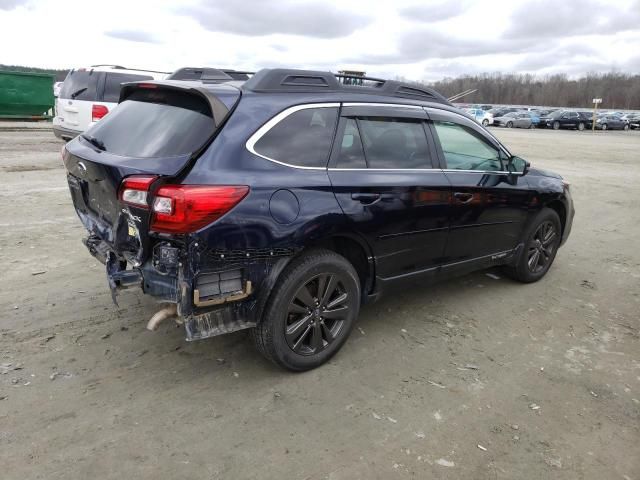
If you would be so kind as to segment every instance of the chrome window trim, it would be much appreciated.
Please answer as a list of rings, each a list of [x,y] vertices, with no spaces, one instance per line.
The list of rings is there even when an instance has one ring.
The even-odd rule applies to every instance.
[[[328,167],[321,167],[303,166],[295,165],[280,161],[259,153],[255,149],[255,145],[270,129],[290,115],[301,110],[315,108],[340,108],[340,102],[333,103],[312,103],[293,106],[286,109],[274,116],[258,129],[246,142],[245,146],[249,152],[257,156],[277,164],[293,168],[305,170],[326,170]]]
[[[437,168],[425,169],[417,169],[413,168],[401,169],[369,168],[339,168],[329,167],[328,171],[383,171],[404,172],[411,171],[426,172],[451,173],[455,172],[464,173],[487,174],[498,175],[506,175],[521,176],[524,174],[520,172],[496,171],[474,170],[450,169],[441,169]]]
[[[366,102],[346,102],[341,105],[344,107],[361,107],[359,106],[368,107],[391,107],[389,108],[396,107],[412,109],[421,110],[424,108],[422,106],[403,104],[384,103]]]

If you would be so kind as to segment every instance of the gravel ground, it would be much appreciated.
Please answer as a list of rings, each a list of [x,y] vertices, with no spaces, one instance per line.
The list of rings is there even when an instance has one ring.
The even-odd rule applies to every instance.
[[[0,131],[0,268],[3,286],[0,292],[0,477],[8,479],[195,479],[370,479],[419,478],[486,479],[640,479],[640,160],[640,132],[572,132],[493,130],[512,150],[540,167],[556,170],[571,182],[577,211],[572,234],[545,280],[524,286],[503,278],[499,270],[481,272],[427,288],[418,285],[363,309],[358,326],[342,351],[326,366],[304,374],[289,374],[264,361],[253,349],[245,332],[187,344],[180,330],[167,321],[153,334],[143,328],[157,306],[135,290],[120,294],[120,309],[112,304],[102,268],[79,243],[84,231],[72,208],[59,155],[60,144],[49,131]]]

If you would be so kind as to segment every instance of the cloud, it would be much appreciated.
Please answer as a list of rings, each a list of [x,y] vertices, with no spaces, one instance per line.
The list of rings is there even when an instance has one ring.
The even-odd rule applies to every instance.
[[[136,30],[117,29],[105,32],[105,35],[113,38],[130,41],[142,43],[160,43],[155,36],[149,33]]]
[[[537,39],[549,42],[556,41],[560,38],[581,35],[604,34],[614,34],[629,30],[637,30],[640,23],[640,0],[634,1],[629,9],[625,9],[615,4],[607,4],[594,0],[583,0],[567,2],[552,0],[544,0],[535,2],[530,2],[520,5],[511,16],[510,26],[504,33],[504,39]]]
[[[448,1],[440,1],[440,2],[429,4],[420,4],[412,5],[399,9],[398,13],[402,16],[411,20],[416,20],[430,23],[445,20],[462,14],[467,9],[467,2],[463,1],[452,2]]]
[[[370,23],[370,18],[342,10],[327,3],[315,1],[304,3],[293,1],[266,2],[259,0],[245,0],[240,2],[220,2],[220,4],[201,4],[196,6],[180,8],[179,12],[192,17],[208,30],[247,36],[260,36],[272,34],[287,34],[321,38],[336,38],[346,36]]]
[[[12,10],[18,7],[19,6],[25,5],[30,2],[28,1],[30,0],[0,0],[0,10]]]

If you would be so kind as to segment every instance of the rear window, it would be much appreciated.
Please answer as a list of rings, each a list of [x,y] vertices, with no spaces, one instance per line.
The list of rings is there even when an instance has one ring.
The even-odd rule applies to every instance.
[[[158,89],[147,89],[135,91],[104,118],[89,129],[86,133],[100,141],[108,152],[123,156],[148,158],[177,156],[192,153],[204,144],[215,130],[215,125],[210,107],[206,100],[194,95],[178,91]]]
[[[289,115],[279,122],[257,141],[254,148],[257,153],[270,159],[297,166],[308,167],[325,167],[328,159],[333,138],[337,117],[337,108],[328,107],[308,108],[300,110]]]
[[[100,72],[96,72],[92,70],[86,70],[74,70],[70,71],[66,78],[60,91],[59,98],[68,99],[72,99],[90,101],[95,101],[97,98],[97,88]]]
[[[121,85],[123,83],[147,80],[153,80],[153,77],[146,75],[129,74],[119,73],[107,73],[106,75],[103,99],[104,102],[110,102],[117,103],[119,100]]]

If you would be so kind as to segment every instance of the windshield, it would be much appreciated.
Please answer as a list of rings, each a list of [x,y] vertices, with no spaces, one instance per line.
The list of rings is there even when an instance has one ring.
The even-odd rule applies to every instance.
[[[141,90],[134,92],[111,112],[87,131],[85,135],[95,145],[108,152],[122,156],[148,158],[177,156],[192,153],[204,144],[216,129],[209,104],[201,97],[178,91],[157,89]]]
[[[94,101],[97,97],[97,81],[99,73],[92,70],[73,70],[69,72],[63,84],[59,94],[59,98],[66,99],[70,99]]]

